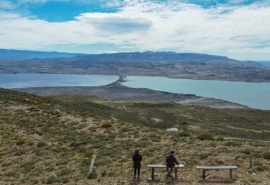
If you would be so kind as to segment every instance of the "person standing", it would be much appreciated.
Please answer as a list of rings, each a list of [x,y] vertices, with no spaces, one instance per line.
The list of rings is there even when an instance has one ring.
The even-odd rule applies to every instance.
[[[166,164],[167,176],[170,177],[171,177],[171,174],[173,169],[175,165],[175,164],[179,164],[179,163],[175,157],[174,154],[176,152],[172,151],[171,150],[170,154],[166,159]]]
[[[134,168],[134,179],[136,179],[136,171],[137,173],[138,180],[140,177],[140,172],[142,157],[139,152],[139,150],[135,150],[135,152],[133,156]]]

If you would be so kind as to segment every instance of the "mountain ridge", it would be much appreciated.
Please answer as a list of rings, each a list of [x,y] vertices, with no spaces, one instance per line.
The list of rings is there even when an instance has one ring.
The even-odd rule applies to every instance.
[[[73,57],[84,60],[95,61],[126,61],[130,62],[135,61],[142,61],[146,62],[149,61],[174,62],[231,62],[229,63],[236,62],[242,62],[237,60],[231,59],[225,56],[212,55],[200,53],[178,53],[169,51],[167,52],[163,51],[157,52],[152,51],[138,52],[124,52],[112,53],[94,54],[76,53],[58,52],[54,51],[50,52],[44,51],[20,50],[16,50],[0,49],[0,60],[28,60],[35,59],[58,58],[68,58]]]
[[[42,51],[24,50],[5,49],[0,49],[0,60],[26,60],[38,58],[57,58],[73,57],[78,55],[82,55],[83,54],[74,53],[58,52],[54,51],[50,52]]]
[[[245,62],[232,59],[222,56],[203,54],[164,52],[151,52],[153,51],[143,52],[115,53],[107,54],[73,54],[69,55],[66,53],[42,53],[40,54],[35,52],[32,56],[30,51],[20,51],[18,55],[17,55],[15,50],[8,52],[8,50],[0,50],[0,73],[31,73],[72,74],[106,75],[131,76],[160,76],[172,78],[192,79],[201,80],[216,80],[235,81],[258,82],[270,82],[270,68],[264,66],[260,64],[250,61]]]

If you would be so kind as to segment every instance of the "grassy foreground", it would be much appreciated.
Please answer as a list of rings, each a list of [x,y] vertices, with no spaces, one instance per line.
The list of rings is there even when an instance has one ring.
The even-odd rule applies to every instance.
[[[265,111],[250,109],[215,109],[192,106],[186,106],[174,103],[164,103],[121,101],[111,101],[89,96],[70,96],[44,97],[8,90],[0,89],[0,184],[28,184],[117,184],[208,184],[221,184],[225,183],[238,184],[266,184],[270,182],[269,168],[270,164],[270,111]],[[165,170],[156,170],[161,178],[160,183],[151,183],[146,180],[150,177],[150,169],[145,168],[147,164],[164,164],[165,158],[171,150],[175,150],[177,159],[186,166],[179,174],[180,178],[177,182],[169,182],[164,179]],[[228,171],[210,171],[206,181],[202,181],[200,172],[196,169],[196,165],[237,165],[238,169],[233,172],[233,180],[229,179]],[[143,157],[142,177],[140,182],[132,182],[132,163],[131,158],[135,149],[139,149]],[[95,153],[96,159],[94,166],[94,173],[88,174],[91,158]],[[250,151],[252,155],[252,161],[254,174],[247,173],[250,166]],[[179,132],[169,132],[165,130],[172,127],[178,128]]]

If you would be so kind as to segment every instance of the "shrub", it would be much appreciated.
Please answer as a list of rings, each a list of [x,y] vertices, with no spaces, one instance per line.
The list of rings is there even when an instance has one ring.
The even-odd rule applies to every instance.
[[[204,134],[200,134],[198,137],[198,139],[203,140],[214,140],[214,137],[209,133],[202,133]]]
[[[184,121],[183,121],[179,124],[184,125],[188,125],[188,122]]]
[[[61,169],[58,173],[57,171],[57,176],[61,176],[62,177],[70,175],[72,172],[72,170],[71,169],[63,168],[65,169]]]
[[[244,149],[239,150],[239,152],[244,154],[249,155],[250,153],[250,149],[246,148]]]
[[[217,152],[221,153],[225,153],[229,151],[230,150],[226,147],[222,146],[223,147],[218,147],[217,150]]]
[[[124,127],[120,130],[123,132],[127,132],[131,131],[131,129],[127,127]]]
[[[47,179],[46,184],[51,184],[60,182],[59,181],[59,179],[58,178],[54,176],[51,176]]]
[[[181,131],[178,133],[179,137],[189,137],[191,134],[189,132],[185,131]]]
[[[85,157],[89,157],[89,158],[93,156],[94,154],[95,156],[95,151],[91,150],[89,151],[87,151],[84,155]]]
[[[103,128],[108,128],[112,127],[112,124],[110,123],[104,123],[104,124],[100,126]]]
[[[25,140],[21,139],[17,141],[16,144],[17,145],[23,145],[25,142]]]
[[[13,171],[9,172],[8,172],[4,174],[5,176],[10,177],[16,177],[17,176],[17,172]]]
[[[41,141],[37,143],[36,146],[37,147],[39,148],[40,147],[48,146],[46,145],[48,144],[42,141]]]
[[[226,140],[222,137],[219,137],[215,140],[219,141],[223,141]]]
[[[198,156],[199,159],[202,160],[207,158],[211,155],[210,154],[206,153],[200,153]]]
[[[155,142],[160,142],[162,140],[158,138],[154,138],[150,141]]]
[[[270,152],[265,152],[264,154],[263,152],[263,157],[266,159],[270,159]]]
[[[61,177],[61,182],[64,183],[69,183],[70,181],[68,177],[63,177],[62,179]]]
[[[254,166],[253,169],[256,171],[268,171],[269,169],[269,167],[264,165],[256,165],[258,166]]]
[[[239,146],[240,146],[240,144],[233,141],[230,141],[224,144],[227,146],[236,146],[234,147]]]
[[[31,182],[31,184],[38,184],[39,182],[38,177],[37,177],[32,174],[30,175],[25,176],[23,180]]]
[[[93,132],[97,132],[96,131],[97,128],[94,126],[90,127],[89,126],[88,130]]]
[[[83,123],[85,124],[80,124],[78,127],[78,129],[82,129],[88,126],[86,125],[88,124]]]
[[[224,177],[223,180],[224,183],[232,183],[233,181],[234,180],[228,177]]]
[[[95,179],[99,176],[98,175],[95,171],[93,171],[89,174],[88,174],[87,178],[90,179]]]
[[[108,172],[107,176],[108,174],[108,177],[112,177],[116,175],[115,172],[111,171],[112,172]]]

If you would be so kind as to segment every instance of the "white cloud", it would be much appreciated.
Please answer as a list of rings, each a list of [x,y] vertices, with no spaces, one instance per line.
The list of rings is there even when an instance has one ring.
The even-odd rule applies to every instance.
[[[109,43],[115,44],[124,49],[133,47],[142,50],[167,50],[170,48],[177,52],[194,52],[225,55],[233,58],[244,59],[263,59],[270,59],[270,48],[269,44],[270,38],[270,7],[255,4],[248,6],[231,7],[221,6],[215,8],[203,9],[202,7],[190,4],[175,2],[171,3],[156,3],[152,1],[144,1],[126,0],[120,10],[114,13],[84,13],[77,17],[75,21],[64,22],[60,23],[52,23],[18,15],[0,12],[0,23],[1,27],[0,34],[0,48],[41,48],[45,46],[61,44],[74,44],[78,45],[82,44]],[[113,4],[120,2],[114,1]]]
[[[9,9],[13,9],[15,5],[11,2],[7,0],[1,0],[0,3],[0,9],[8,10]]]

